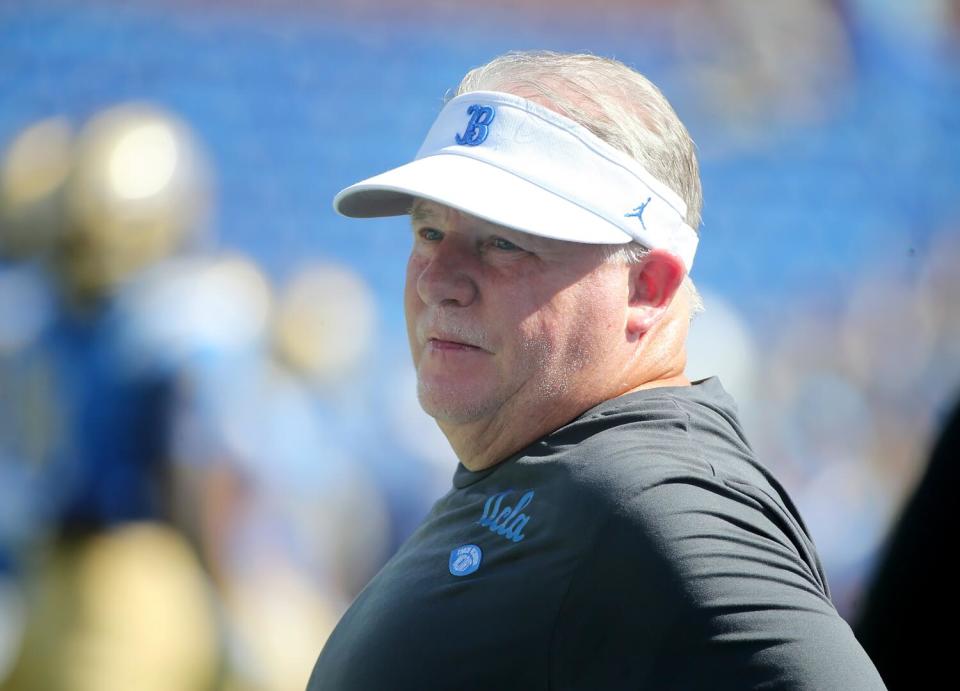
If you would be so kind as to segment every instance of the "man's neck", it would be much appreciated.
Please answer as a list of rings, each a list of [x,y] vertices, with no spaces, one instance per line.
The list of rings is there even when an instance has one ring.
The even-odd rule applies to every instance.
[[[689,380],[681,370],[634,386],[624,386],[621,391],[616,391],[598,399],[564,400],[562,405],[543,406],[541,410],[514,411],[502,409],[495,415],[484,420],[461,424],[446,423],[438,420],[438,424],[444,433],[461,463],[468,469],[475,472],[489,468],[502,462],[531,443],[556,430],[595,406],[607,400],[639,390],[664,387],[690,386]]]
[[[624,393],[628,393],[648,389],[670,387],[681,387],[690,386],[691,382],[685,374],[681,373],[682,374],[662,378],[639,385]]]
[[[562,409],[546,406],[541,411],[508,411],[503,409],[490,418],[464,424],[454,424],[437,421],[461,463],[470,471],[480,471],[498,464],[538,439],[555,430],[576,417],[592,405],[576,411],[570,405]]]

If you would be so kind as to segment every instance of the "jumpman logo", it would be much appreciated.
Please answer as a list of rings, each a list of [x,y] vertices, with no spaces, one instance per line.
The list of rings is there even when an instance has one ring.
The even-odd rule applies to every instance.
[[[467,109],[467,113],[471,118],[464,133],[456,135],[456,143],[461,145],[476,146],[480,144],[487,138],[489,131],[489,126],[493,121],[495,113],[493,108],[488,106],[480,106],[474,104]]]
[[[650,202],[653,197],[648,197],[648,199],[640,205],[634,208],[633,212],[625,214],[625,217],[637,217],[640,221],[643,228],[646,229],[642,216],[645,209]]]

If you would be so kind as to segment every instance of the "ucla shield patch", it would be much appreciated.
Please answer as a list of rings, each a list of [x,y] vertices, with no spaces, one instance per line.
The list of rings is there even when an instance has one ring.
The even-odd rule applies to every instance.
[[[454,548],[451,552],[449,562],[449,570],[452,575],[460,577],[468,575],[474,572],[479,568],[482,557],[482,553],[479,547],[473,544],[469,544]]]

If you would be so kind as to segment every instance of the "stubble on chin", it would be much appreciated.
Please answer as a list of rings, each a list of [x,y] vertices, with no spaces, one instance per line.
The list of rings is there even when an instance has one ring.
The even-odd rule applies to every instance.
[[[438,384],[425,379],[420,370],[422,359],[427,356],[424,351],[419,358],[414,358],[417,371],[417,396],[422,409],[440,424],[447,423],[454,425],[465,424],[479,420],[494,413],[499,406],[481,391],[472,394],[461,387]],[[448,314],[442,309],[436,309],[420,316],[414,329],[413,347],[428,349],[429,334],[440,333],[447,338],[487,350],[491,349],[489,334],[482,326]]]
[[[417,369],[417,394],[422,409],[440,424],[462,425],[493,418],[510,406],[521,406],[516,410],[509,411],[511,415],[536,417],[544,413],[543,407],[553,405],[568,395],[572,383],[590,363],[591,357],[583,343],[568,343],[566,348],[558,349],[555,343],[541,337],[530,337],[519,340],[517,363],[522,365],[509,373],[510,381],[493,381],[497,375],[491,374],[489,380],[477,384],[481,388],[474,392],[426,380]],[[485,340],[486,335],[479,328],[461,328],[460,333],[478,340]],[[460,326],[447,323],[446,327],[452,331]]]
[[[485,400],[478,396],[471,397],[462,392],[456,392],[449,389],[428,383],[418,376],[417,385],[417,394],[421,408],[441,425],[463,425],[478,421],[493,415],[500,406],[489,399]]]

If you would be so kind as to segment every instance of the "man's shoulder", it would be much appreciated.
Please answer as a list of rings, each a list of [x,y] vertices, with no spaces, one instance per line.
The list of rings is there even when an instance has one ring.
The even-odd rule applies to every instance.
[[[566,465],[575,481],[605,491],[640,490],[674,480],[712,478],[742,471],[746,475],[753,475],[754,458],[740,430],[732,402],[716,384],[703,390],[692,387],[673,387],[635,392],[600,404],[549,436],[545,442]]]
[[[551,437],[554,453],[551,458],[562,470],[568,484],[567,494],[586,498],[601,516],[630,530],[675,537],[697,534],[708,525],[713,534],[735,542],[745,533],[757,534],[815,563],[807,532],[786,491],[755,457],[742,434],[731,400],[713,391],[671,388],[640,392],[599,405]]]

